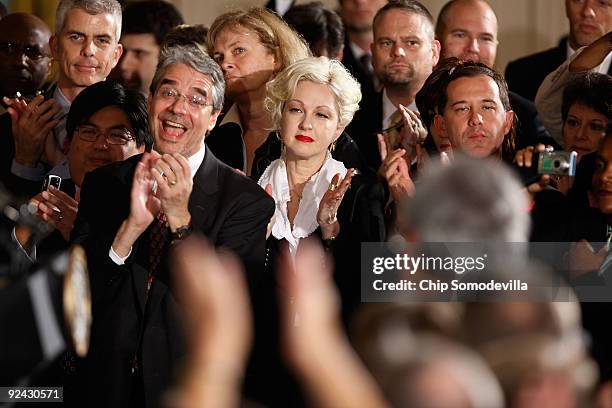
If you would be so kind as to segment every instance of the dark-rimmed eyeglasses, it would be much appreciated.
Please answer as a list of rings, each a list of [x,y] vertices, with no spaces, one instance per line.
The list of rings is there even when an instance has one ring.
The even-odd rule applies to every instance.
[[[46,57],[49,57],[49,55],[45,54],[39,47],[35,46],[11,42],[0,42],[0,53],[7,55],[25,55],[28,59],[33,60],[39,60]]]
[[[124,145],[134,139],[134,137],[128,130],[122,129],[112,129],[105,131],[103,131],[95,127],[86,125],[78,127],[76,132],[81,139],[88,142],[96,142],[100,136],[104,136],[109,145]]]

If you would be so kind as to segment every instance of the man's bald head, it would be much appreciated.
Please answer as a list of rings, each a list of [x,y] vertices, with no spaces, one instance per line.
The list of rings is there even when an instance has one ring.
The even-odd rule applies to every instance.
[[[41,88],[51,68],[51,54],[49,46],[49,40],[51,32],[47,24],[39,18],[31,14],[23,13],[12,13],[0,20],[0,78],[0,95],[5,96],[12,96],[18,91],[25,95],[32,95],[37,90]]]
[[[496,56],[497,46],[498,23],[496,15],[490,5],[484,0],[451,0],[444,5],[438,17],[436,27],[436,37],[441,43],[443,58],[455,57],[464,60],[469,60],[483,63],[490,67],[494,65]]]

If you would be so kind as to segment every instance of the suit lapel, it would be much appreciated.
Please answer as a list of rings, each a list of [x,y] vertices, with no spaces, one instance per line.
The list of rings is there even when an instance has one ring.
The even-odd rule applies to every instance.
[[[192,217],[192,226],[201,231],[207,231],[206,227],[210,222],[209,215],[215,213],[215,209],[217,204],[217,200],[213,198],[217,193],[219,189],[219,162],[210,149],[207,149],[203,162],[193,178],[193,188],[189,202],[189,210]]]

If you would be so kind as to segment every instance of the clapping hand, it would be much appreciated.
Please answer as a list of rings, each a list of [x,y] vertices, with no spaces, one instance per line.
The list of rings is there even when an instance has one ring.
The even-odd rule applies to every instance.
[[[188,207],[189,200],[193,187],[193,181],[188,160],[179,153],[159,155],[151,166],[151,175],[157,183],[157,195],[160,201],[161,207],[167,218],[170,228],[173,229],[189,224],[191,219]]]
[[[322,233],[324,239],[335,238],[339,232],[339,226],[337,220],[337,212],[339,207],[346,192],[350,186],[351,180],[355,174],[355,170],[350,168],[340,183],[340,174],[335,174],[327,190],[321,200],[317,215],[317,221],[321,229]]]
[[[389,153],[387,143],[383,135],[377,135],[380,155],[382,162],[378,173],[388,184],[391,196],[394,202],[398,202],[404,197],[413,195],[415,190],[414,184],[410,176],[408,164],[405,157],[407,152],[403,149],[395,149]]]
[[[45,101],[43,95],[38,95],[27,104],[24,100],[16,98],[14,99],[4,98],[4,102],[8,107],[7,111],[11,117],[12,127],[12,131],[15,143],[15,161],[20,164],[29,167],[35,167],[43,154],[49,133],[60,121],[55,118],[59,110],[52,98]]]
[[[403,125],[399,134],[399,141],[398,145],[402,147],[405,151],[407,160],[411,160],[417,155],[417,146],[423,143],[427,135],[427,130],[421,120],[419,114],[400,104],[399,106],[399,110],[402,115]]]

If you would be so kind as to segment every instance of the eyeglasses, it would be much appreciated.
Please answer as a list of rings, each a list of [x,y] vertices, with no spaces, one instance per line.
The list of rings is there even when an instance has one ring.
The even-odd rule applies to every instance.
[[[134,140],[134,137],[129,131],[121,129],[112,129],[105,132],[95,127],[91,126],[81,126],[77,128],[77,133],[80,138],[85,141],[89,142],[93,142],[97,141],[100,136],[104,135],[108,144],[111,145],[126,145],[129,141]]]
[[[10,42],[0,42],[0,53],[7,55],[25,55],[28,59],[33,60],[39,60],[49,56],[40,50],[40,48],[36,46],[22,44]]]
[[[157,93],[161,99],[168,101],[172,100],[172,104],[179,100],[179,98],[183,98],[186,102],[188,106],[195,110],[203,109],[210,104],[203,95],[196,94],[184,95],[179,92],[175,89],[168,86],[162,86]]]

